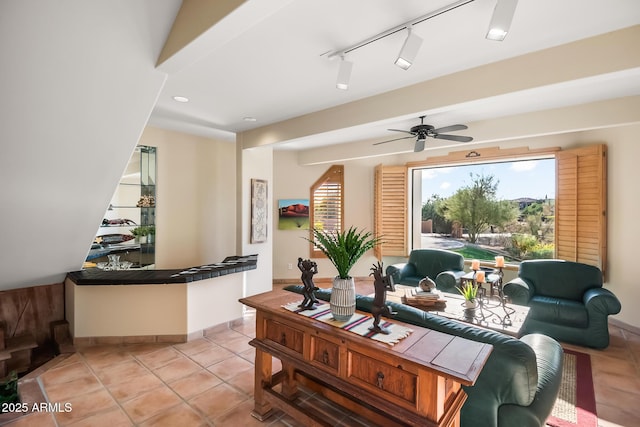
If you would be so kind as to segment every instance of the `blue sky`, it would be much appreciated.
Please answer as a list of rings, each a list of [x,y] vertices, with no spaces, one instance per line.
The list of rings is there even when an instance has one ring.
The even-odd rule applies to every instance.
[[[493,175],[498,182],[497,195],[499,199],[514,199],[525,197],[545,199],[545,196],[551,199],[555,198],[555,159],[539,159],[524,161],[470,165],[423,169],[423,202],[429,199],[431,195],[436,194],[443,198],[453,195],[458,188],[472,184],[470,173],[482,175]]]

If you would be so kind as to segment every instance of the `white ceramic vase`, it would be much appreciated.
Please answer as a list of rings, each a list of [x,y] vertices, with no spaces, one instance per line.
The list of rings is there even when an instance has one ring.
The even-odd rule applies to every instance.
[[[465,308],[470,309],[474,309],[478,307],[478,301],[474,299],[475,300],[465,300]]]
[[[333,280],[333,286],[330,301],[330,306],[331,312],[335,320],[345,322],[349,320],[355,312],[356,303],[355,302],[355,282],[353,278],[342,279],[337,275]]]

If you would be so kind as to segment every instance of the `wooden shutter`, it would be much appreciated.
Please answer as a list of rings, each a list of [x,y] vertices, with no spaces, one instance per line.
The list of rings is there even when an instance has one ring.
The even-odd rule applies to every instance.
[[[383,244],[376,247],[375,255],[379,260],[383,256],[408,256],[408,226],[407,222],[408,214],[408,208],[407,204],[408,196],[407,168],[403,166],[386,166],[378,165],[375,170],[374,183],[374,235],[382,238]]]
[[[561,151],[556,154],[556,163],[557,173],[555,238],[556,258],[593,265],[599,267],[604,273],[606,265],[607,236],[606,229],[606,145],[594,145],[581,148]]]
[[[313,184],[310,190],[310,240],[314,240],[313,232],[313,228],[329,231],[341,232],[344,228],[344,167],[341,165],[333,165]],[[310,244],[310,251],[311,257],[324,257],[323,253]]]

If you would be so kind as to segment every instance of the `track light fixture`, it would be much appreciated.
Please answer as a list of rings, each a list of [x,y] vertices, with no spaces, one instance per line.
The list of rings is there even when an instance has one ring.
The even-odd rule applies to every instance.
[[[336,85],[337,88],[343,90],[347,90],[349,84],[353,63],[349,61],[345,60],[345,56],[341,54],[341,59],[337,78]]]
[[[397,58],[395,62],[396,65],[405,70],[407,70],[412,64],[419,50],[423,40],[414,33],[412,31],[412,25],[407,26],[408,34]]]
[[[517,6],[518,0],[497,0],[496,4],[486,37],[489,40],[500,41],[504,40],[508,32]]]

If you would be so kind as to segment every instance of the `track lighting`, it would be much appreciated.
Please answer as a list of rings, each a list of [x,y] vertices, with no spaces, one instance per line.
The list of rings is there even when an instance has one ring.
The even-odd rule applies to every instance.
[[[341,59],[337,78],[336,85],[337,88],[343,90],[347,90],[349,85],[350,77],[353,65],[353,63],[349,61],[345,60],[344,55],[341,55]]]
[[[408,34],[397,58],[395,62],[396,65],[405,70],[407,70],[412,64],[419,50],[423,40],[412,32],[412,26],[407,26]]]
[[[496,4],[486,37],[486,39],[497,41],[503,41],[505,38],[508,32],[514,15],[518,0],[497,0]]]

